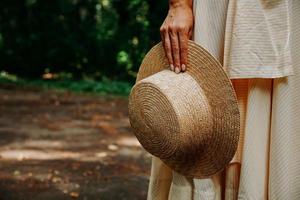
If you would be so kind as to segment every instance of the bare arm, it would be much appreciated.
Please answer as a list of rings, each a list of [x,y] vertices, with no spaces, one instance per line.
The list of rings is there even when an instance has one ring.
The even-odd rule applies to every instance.
[[[194,18],[193,17],[192,4],[193,4],[192,0],[169,0],[169,9],[168,14],[160,28],[160,30],[162,41],[165,51],[167,57],[170,65],[170,69],[178,73],[181,71],[185,71],[187,63],[188,39],[190,39],[192,35]]]

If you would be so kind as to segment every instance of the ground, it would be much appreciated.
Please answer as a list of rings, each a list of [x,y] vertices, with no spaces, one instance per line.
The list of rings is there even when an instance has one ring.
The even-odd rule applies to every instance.
[[[46,200],[79,199],[104,200],[125,200],[146,199],[150,167],[150,155],[143,150],[132,133],[127,115],[127,101],[126,97],[104,96],[54,91],[48,91],[32,88],[21,88],[10,85],[1,85],[0,90],[0,200],[18,199],[33,200],[37,199]]]

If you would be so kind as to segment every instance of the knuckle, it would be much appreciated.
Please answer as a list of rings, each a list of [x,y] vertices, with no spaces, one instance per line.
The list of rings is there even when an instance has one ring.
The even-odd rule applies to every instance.
[[[162,25],[159,29],[162,33],[163,32],[166,30],[166,27]]]
[[[183,32],[184,32],[185,28],[184,26],[178,26],[177,29],[178,31]]]
[[[172,24],[172,29],[175,30],[179,29],[178,28],[178,25],[174,24],[173,26]]]
[[[171,27],[170,26],[169,31],[172,35],[175,35],[177,33],[177,29],[175,27]]]
[[[180,30],[182,32],[186,32],[187,30],[187,26],[184,24],[179,24],[178,26],[178,30]]]
[[[168,25],[165,25],[163,26],[164,30],[169,30],[170,29],[170,25],[166,24]]]

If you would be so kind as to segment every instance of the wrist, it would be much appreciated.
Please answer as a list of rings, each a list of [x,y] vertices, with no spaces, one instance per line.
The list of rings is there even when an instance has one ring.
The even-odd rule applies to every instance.
[[[192,0],[170,0],[169,3],[169,7],[170,9],[181,8],[192,8]]]

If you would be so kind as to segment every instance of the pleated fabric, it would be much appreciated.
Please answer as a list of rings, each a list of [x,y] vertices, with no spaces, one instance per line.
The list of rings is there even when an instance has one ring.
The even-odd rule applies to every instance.
[[[300,25],[299,21],[300,17],[300,0],[295,0],[292,8],[293,14],[291,38],[292,44],[292,56],[295,74],[296,75],[274,80],[272,106],[272,113],[271,130],[272,132],[270,140],[270,149],[269,186],[270,188],[269,193],[270,199],[300,199]]]
[[[153,156],[148,194],[148,200],[233,200],[237,199],[248,200],[280,200],[284,199],[291,200],[300,199],[300,74],[300,22],[300,0],[293,0],[291,6],[290,22],[291,28],[289,38],[291,46],[291,64],[293,71],[293,75],[279,77],[263,78],[258,73],[257,77],[250,78],[241,76],[239,79],[232,75],[232,81],[238,100],[241,117],[241,134],[237,152],[229,165],[222,171],[210,178],[204,179],[194,179],[185,177],[173,171],[158,158]],[[227,18],[226,11],[231,1],[201,0],[202,6],[195,7],[195,0],[194,1],[195,26],[194,35],[194,40],[207,48],[224,65],[226,58],[224,51],[226,44],[226,28],[224,24]],[[203,9],[205,4],[210,5],[211,2],[217,3],[213,7],[216,14],[212,16],[212,11]],[[260,0],[264,3],[283,2],[278,0]],[[201,12],[201,18],[196,14]]]

